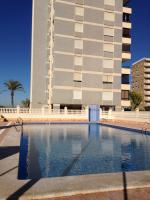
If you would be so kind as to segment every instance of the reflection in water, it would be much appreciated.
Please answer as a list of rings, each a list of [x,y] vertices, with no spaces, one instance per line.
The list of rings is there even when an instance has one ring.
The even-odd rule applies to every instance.
[[[26,126],[24,132],[22,140],[22,146],[23,154],[21,150],[19,177],[23,179],[26,178],[55,177],[60,176],[81,175],[86,174],[105,173],[125,171],[142,170],[146,170],[150,169],[150,136],[144,136],[132,132],[101,126],[96,124],[86,125],[71,125],[32,125]],[[26,163],[24,168],[22,163]]]

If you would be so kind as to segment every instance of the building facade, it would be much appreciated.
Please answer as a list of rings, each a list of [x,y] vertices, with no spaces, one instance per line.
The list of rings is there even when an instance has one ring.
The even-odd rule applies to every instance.
[[[140,109],[145,110],[147,110],[149,106],[150,109],[150,58],[144,58],[134,63],[132,67],[132,90],[137,92],[141,94],[143,99],[143,100],[140,106]]]
[[[106,110],[110,108],[117,110],[121,109],[121,107],[126,107],[130,106],[128,95],[130,88],[129,81],[130,69],[122,66],[123,63],[131,59],[130,47],[131,41],[130,31],[131,27],[130,17],[132,10],[127,6],[129,2],[128,0],[33,0],[32,38],[32,52],[31,75],[31,93],[30,97],[31,103],[31,108],[39,108],[45,106],[61,108],[67,107],[72,109],[76,108],[76,109],[93,104],[97,104]]]

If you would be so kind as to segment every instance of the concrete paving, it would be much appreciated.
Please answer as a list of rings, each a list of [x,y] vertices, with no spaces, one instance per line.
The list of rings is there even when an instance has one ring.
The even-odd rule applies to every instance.
[[[104,124],[114,125],[128,128],[132,128],[137,129],[143,131],[141,130],[145,130],[150,131],[150,121],[149,123],[143,122],[129,121],[128,119],[126,120],[117,120],[119,119],[113,120],[108,119],[106,120],[102,120],[101,123]]]
[[[123,195],[122,191],[126,191],[130,189],[140,188],[149,194],[150,182],[150,171],[133,172],[125,173],[98,174],[92,175],[64,177],[56,178],[52,178],[29,180],[17,180],[18,170],[19,150],[20,142],[20,138],[21,132],[17,132],[15,128],[11,128],[3,139],[0,144],[0,152],[1,156],[0,165],[0,200],[5,199],[11,200],[18,199],[47,199],[66,196],[67,197],[59,199],[83,199],[104,199],[107,191],[107,196],[110,197],[110,194],[114,195]],[[98,195],[102,195],[101,198],[94,196],[91,197],[91,195]],[[73,195],[79,195],[75,197],[70,197]],[[117,200],[118,197],[114,198],[109,198]],[[117,193],[113,191],[120,191]],[[84,198],[81,195],[85,195]]]
[[[143,189],[134,189],[126,191],[119,191],[105,192],[90,194],[81,195],[77,195],[69,197],[55,198],[49,199],[51,200],[150,200],[150,188],[147,188]],[[49,200],[48,199],[44,199],[47,200]]]

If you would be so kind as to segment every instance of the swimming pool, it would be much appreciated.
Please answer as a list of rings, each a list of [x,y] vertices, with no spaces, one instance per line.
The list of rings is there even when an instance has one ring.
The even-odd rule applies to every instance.
[[[49,124],[37,124],[33,125],[25,125],[21,139],[18,179],[35,179],[49,177],[71,176],[91,174],[116,172],[127,171],[131,171],[150,170],[150,136],[143,135],[135,132],[127,131],[108,127],[96,124]]]

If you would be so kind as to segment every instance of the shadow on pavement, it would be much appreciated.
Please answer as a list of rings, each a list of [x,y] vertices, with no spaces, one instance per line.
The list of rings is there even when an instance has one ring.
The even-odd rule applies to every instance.
[[[6,146],[8,147],[4,146],[6,147],[0,147],[0,160],[4,159],[8,157],[18,153],[20,148],[18,147],[20,146]]]
[[[35,184],[40,180],[38,179],[33,179],[29,181],[15,192],[6,199],[9,200],[16,200],[20,198],[18,197],[20,197],[27,191]]]
[[[2,176],[16,169],[17,168],[19,167],[17,166],[14,167],[0,174],[0,176]]]

